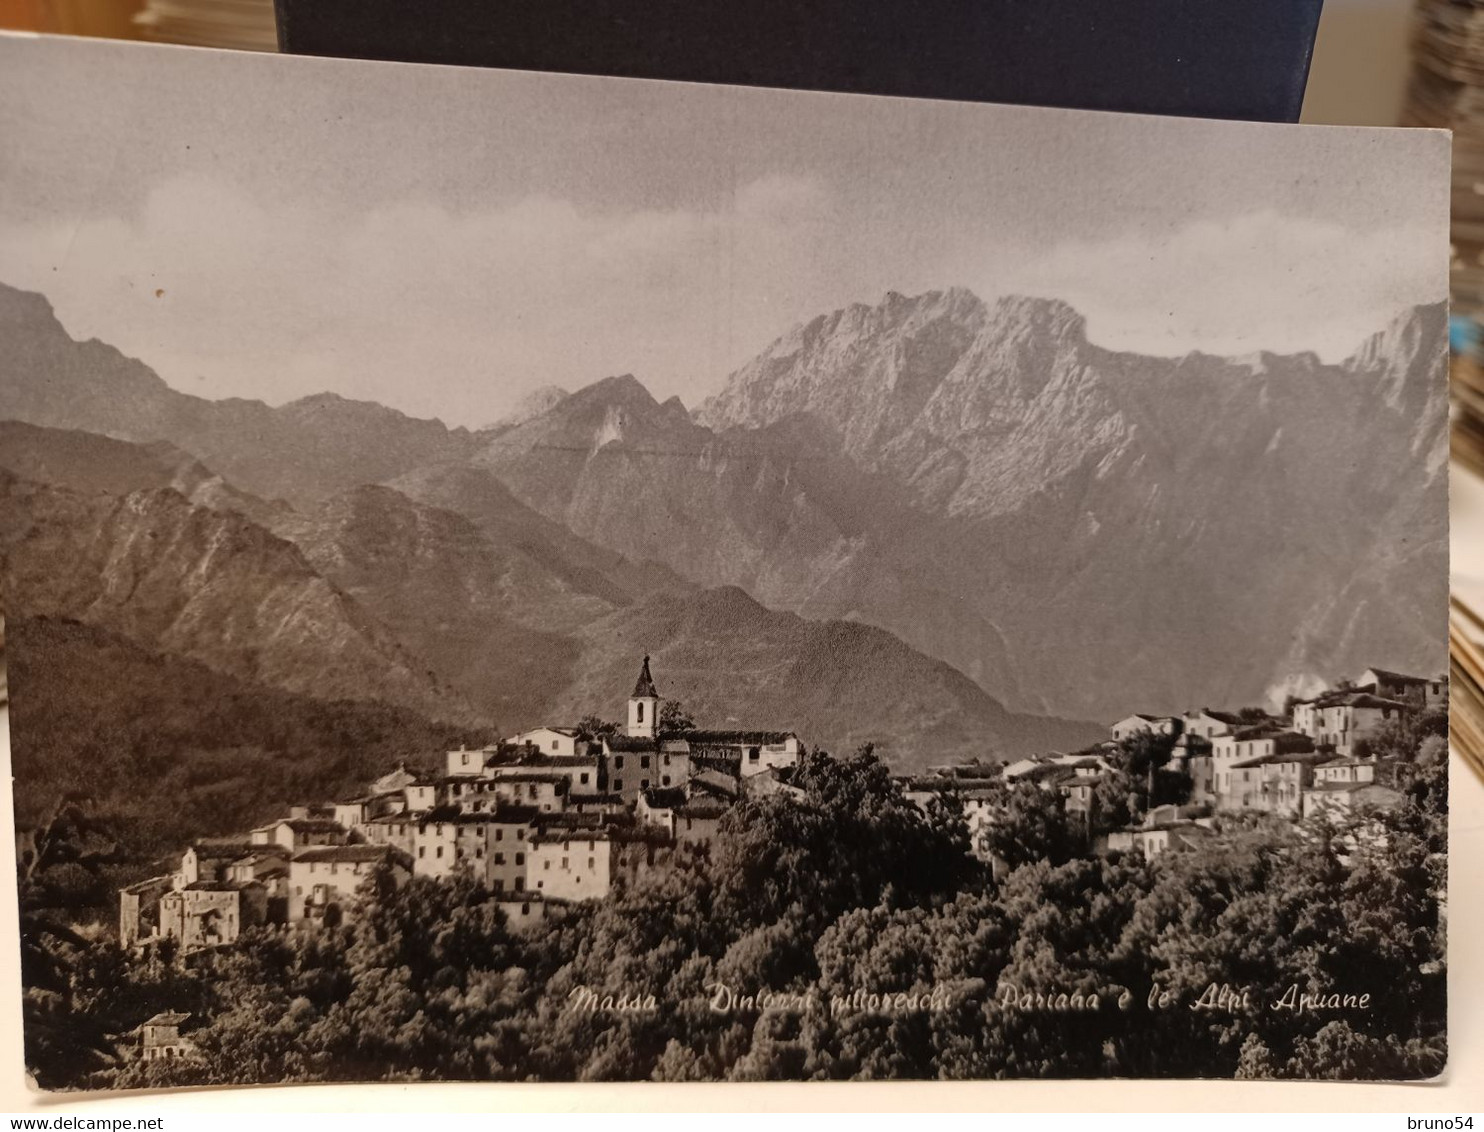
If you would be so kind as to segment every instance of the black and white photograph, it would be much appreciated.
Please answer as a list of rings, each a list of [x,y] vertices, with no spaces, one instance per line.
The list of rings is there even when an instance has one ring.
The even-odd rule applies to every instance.
[[[0,36],[0,585],[8,682],[26,1073],[47,1093],[320,1082],[700,1082],[1174,1078],[1420,1081],[1447,1066],[1449,136],[1442,131],[1241,122]]]

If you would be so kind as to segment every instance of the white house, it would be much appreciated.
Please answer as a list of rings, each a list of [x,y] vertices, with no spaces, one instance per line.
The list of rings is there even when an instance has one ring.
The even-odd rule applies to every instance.
[[[1277,754],[1302,754],[1314,751],[1314,743],[1311,738],[1298,732],[1286,730],[1274,724],[1260,724],[1211,738],[1211,776],[1210,789],[1220,806],[1222,797],[1232,797],[1233,786],[1232,769],[1239,763],[1265,759]]]
[[[1237,714],[1203,709],[1186,711],[1181,718],[1183,732],[1187,735],[1196,736],[1208,740],[1220,735],[1230,734],[1244,724]]]
[[[1389,723],[1398,720],[1415,708],[1400,700],[1384,698],[1370,692],[1349,690],[1340,690],[1295,706],[1293,716],[1294,726],[1319,745],[1333,747],[1341,756],[1350,756],[1357,741],[1373,736]]]
[[[579,752],[579,747],[586,747],[576,728],[564,727],[543,726],[511,736],[506,742],[516,747],[529,746],[547,755],[566,757],[575,757]]]

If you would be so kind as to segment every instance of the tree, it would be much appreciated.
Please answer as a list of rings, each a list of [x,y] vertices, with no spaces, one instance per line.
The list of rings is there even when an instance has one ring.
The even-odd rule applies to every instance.
[[[1104,830],[1121,827],[1137,820],[1155,806],[1184,803],[1189,799],[1192,783],[1187,773],[1171,770],[1168,766],[1176,739],[1175,735],[1139,732],[1122,740],[1107,758],[1114,768],[1095,789],[1094,812],[1097,827]]]
[[[1003,861],[1011,868],[1043,860],[1061,863],[1071,855],[1076,839],[1065,809],[1065,801],[1056,790],[1043,788],[1028,782],[1006,783],[1001,781],[992,786],[993,795],[989,800],[992,816],[980,834],[977,849]]]
[[[594,714],[589,714],[578,720],[575,726],[578,733],[578,737],[586,741],[595,741],[603,736],[613,736],[619,733],[621,729],[617,723],[604,720]]]
[[[925,811],[909,801],[869,747],[844,760],[816,750],[804,756],[793,778],[805,801],[784,794],[741,799],[726,816],[715,852],[641,874],[535,932],[511,933],[494,895],[466,870],[442,882],[417,877],[399,887],[373,873],[343,927],[307,933],[249,930],[236,947],[181,956],[56,937],[56,987],[28,986],[28,1050],[49,1086],[109,1085],[127,1087],[283,1081],[459,1079],[505,1080],[954,1078],[1103,1076],[1416,1077],[1442,1066],[1446,975],[1440,899],[1446,858],[1446,744],[1424,729],[1412,729],[1398,782],[1405,804],[1332,822],[1223,817],[1203,844],[1157,855],[1090,856],[1070,837],[1060,795],[1025,783],[992,787],[991,848],[1015,867],[996,886],[966,851],[966,823],[953,791]],[[163,1009],[187,1011],[206,1023],[191,1033],[199,1058],[108,1068],[106,1056],[147,1017]],[[1273,1008],[1290,990],[1368,992],[1370,1007],[1342,1015]],[[718,983],[745,995],[815,993],[802,1009],[710,1008]],[[834,1005],[860,993],[893,998],[941,992],[944,1005],[931,1011]],[[1097,996],[1096,1006],[1067,1012],[1006,1005],[1005,989],[1021,994]],[[655,1012],[571,1009],[581,988],[600,996],[655,997]],[[1125,766],[1154,770],[1159,750],[1137,744],[1114,753],[1116,782],[1136,787]],[[1241,1002],[1196,1010],[1196,1002],[1224,984],[1242,988]],[[1170,1009],[1145,1007],[1166,994]]]
[[[661,700],[658,716],[658,727],[659,731],[674,732],[696,730],[695,720],[680,701],[669,699]]]

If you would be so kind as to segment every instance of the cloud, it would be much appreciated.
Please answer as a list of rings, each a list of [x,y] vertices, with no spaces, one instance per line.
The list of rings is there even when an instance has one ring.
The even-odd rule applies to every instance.
[[[740,186],[736,194],[736,210],[739,217],[781,220],[815,219],[830,213],[831,196],[817,179],[781,174],[770,174]]]
[[[552,382],[572,387],[624,370],[641,373],[658,394],[687,393],[697,374],[712,381],[734,363],[739,341],[754,350],[782,330],[776,297],[792,287],[801,302],[812,290],[813,246],[832,204],[826,185],[809,179],[773,177],[742,185],[722,209],[584,210],[565,200],[535,195],[462,214],[430,202],[404,202],[351,215],[330,206],[261,208],[243,193],[196,174],[160,185],[134,223],[112,218],[37,227],[0,226],[4,281],[45,292],[74,336],[98,336],[153,364],[174,385],[208,396],[256,396],[276,403],[322,389],[383,401],[414,413],[476,424],[492,418],[530,389]]]
[[[1285,712],[1290,697],[1300,700],[1310,700],[1320,695],[1329,689],[1329,683],[1317,674],[1306,672],[1295,672],[1282,677],[1268,685],[1264,693],[1264,706],[1270,713],[1281,714]]]
[[[1289,353],[1312,350],[1328,361],[1340,360],[1410,304],[1443,300],[1447,279],[1442,261],[1430,262],[1418,249],[1444,246],[1437,232],[1422,224],[1404,224],[1360,233],[1338,224],[1288,218],[1263,210],[1220,222],[1198,221],[1156,231],[1134,231],[1103,239],[1062,241],[1039,256],[1027,255],[1019,265],[995,264],[979,284],[992,294],[1019,291],[1062,298],[1085,313],[1091,338],[1108,347],[1157,354],[1181,354],[1194,349],[1226,356],[1264,350]]]
[[[1406,224],[1364,232],[1257,211],[1228,221],[1133,227],[1118,235],[1029,247],[987,213],[982,227],[944,224],[912,202],[878,213],[876,203],[848,208],[825,179],[771,173],[685,207],[602,209],[539,193],[460,210],[423,198],[350,211],[331,199],[266,207],[214,174],[190,173],[162,182],[132,219],[105,216],[73,223],[0,224],[0,281],[45,292],[71,334],[98,337],[146,361],[177,387],[206,396],[249,396],[279,403],[324,389],[474,426],[499,416],[528,391],[550,383],[573,389],[613,373],[634,372],[661,398],[676,394],[692,405],[790,325],[851,301],[877,302],[888,289],[918,290],[966,282],[987,299],[1009,291],[1060,297],[1084,312],[1092,339],[1110,347],[1162,354],[1313,350],[1332,360],[1348,353],[1407,304],[1439,298],[1444,272],[1418,253],[1441,237]]]

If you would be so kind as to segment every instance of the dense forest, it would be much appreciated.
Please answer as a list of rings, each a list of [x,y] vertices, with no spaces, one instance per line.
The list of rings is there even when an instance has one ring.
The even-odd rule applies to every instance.
[[[72,620],[42,617],[9,619],[13,749],[17,826],[29,830],[47,822],[60,806],[87,813],[91,827],[113,843],[101,886],[79,886],[70,896],[71,907],[111,917],[115,911],[113,884],[145,877],[160,857],[178,852],[191,838],[243,831],[284,812],[289,804],[346,796],[403,759],[415,766],[462,742],[486,743],[492,736],[428,722],[410,710],[364,701],[328,702],[233,678],[195,662],[150,651],[117,634]]]
[[[998,879],[971,858],[961,806],[951,795],[925,812],[908,801],[869,749],[843,760],[815,751],[798,768],[807,800],[748,799],[730,811],[716,846],[529,932],[512,933],[488,891],[472,880],[366,883],[360,915],[343,927],[307,936],[261,929],[234,948],[180,956],[166,943],[135,955],[72,935],[34,885],[23,878],[28,1063],[47,1089],[337,1080],[728,1080],[1145,1076],[1416,1078],[1440,1073],[1445,1060],[1445,949],[1440,910],[1446,867],[1446,716],[1435,711],[1383,735],[1377,753],[1404,756],[1401,808],[1338,822],[1229,819],[1205,845],[1145,860],[1141,854],[1093,856],[1054,810],[1006,790],[1000,829],[1008,844],[1040,839],[1044,858],[1022,860]],[[199,1058],[144,1063],[128,1055],[138,1023],[167,1008],[196,1015]]]

